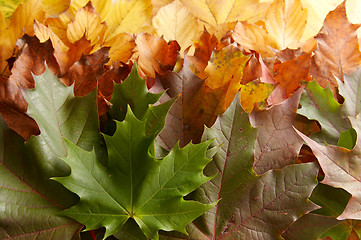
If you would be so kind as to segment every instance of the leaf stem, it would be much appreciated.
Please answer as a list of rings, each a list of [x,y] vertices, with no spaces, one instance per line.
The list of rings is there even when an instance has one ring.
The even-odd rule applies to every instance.
[[[91,234],[93,240],[97,240],[96,237],[94,230],[90,230],[90,234]]]

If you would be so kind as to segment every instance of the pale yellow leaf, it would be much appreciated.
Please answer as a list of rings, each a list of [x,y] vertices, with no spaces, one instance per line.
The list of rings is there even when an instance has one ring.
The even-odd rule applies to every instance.
[[[270,3],[269,2],[261,3],[257,0],[181,0],[183,3],[193,15],[205,22],[212,25],[217,25],[229,22],[242,21],[248,20],[253,22],[261,19],[264,15],[267,10]]]
[[[269,57],[275,55],[270,48],[275,48],[278,46],[274,42],[270,40],[267,31],[261,26],[256,25],[245,22],[238,22],[236,25],[232,34],[233,39],[239,44],[247,51],[254,50],[261,54],[264,57]]]
[[[155,16],[161,8],[169,4],[175,0],[151,0],[152,5],[153,7],[152,12],[152,16]]]
[[[297,49],[300,45],[300,41],[304,31],[306,25],[307,19],[307,10],[303,9],[302,4],[300,0],[275,0],[270,7],[267,13],[265,24],[267,30],[272,41],[277,45],[277,49],[281,49],[290,48]]]
[[[201,34],[203,29],[201,25],[198,21],[184,6],[179,0],[176,0],[171,3],[161,8],[153,19],[152,22],[158,36],[164,36],[165,41],[175,40],[178,42],[183,50],[192,44],[192,40],[197,39]]]
[[[96,13],[94,9],[91,5],[87,5],[86,7],[79,9],[75,16],[75,20],[68,24],[67,35],[70,42],[73,43],[81,39],[85,35],[86,39],[90,40],[92,45],[96,45],[98,43],[103,41],[103,37],[106,29],[106,24],[102,22],[100,16]]]
[[[107,39],[110,39],[115,36],[119,34],[124,32],[129,33],[137,33],[142,32],[142,28],[146,25],[147,21],[149,21],[152,11],[151,0],[136,0],[138,1],[130,0],[119,0],[115,2],[113,8],[112,6],[111,17],[106,20],[109,27],[107,34]]]
[[[305,41],[315,36],[319,31],[322,28],[324,20],[328,13],[333,10],[340,4],[345,0],[316,0],[318,1],[312,0],[301,0],[303,7],[308,10],[307,24],[304,30],[304,32],[301,41]],[[358,1],[360,0],[355,0]]]
[[[104,44],[105,47],[109,46],[110,47],[109,54],[109,61],[106,65],[111,65],[115,62],[118,61],[123,63],[127,63],[133,54],[133,51],[135,47],[135,40],[133,36],[133,35],[125,33],[121,33]]]

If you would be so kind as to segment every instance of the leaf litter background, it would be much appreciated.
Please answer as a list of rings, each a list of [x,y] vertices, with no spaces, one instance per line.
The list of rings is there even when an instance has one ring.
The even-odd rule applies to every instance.
[[[26,0],[0,3],[0,90],[1,138],[0,239],[90,239],[90,234],[81,230],[95,230],[96,238],[148,239],[361,239],[360,157],[359,142],[360,123],[361,59],[358,34],[361,4],[356,0],[311,1],[307,0],[225,0],[203,1],[184,0],[156,1],[55,1]],[[98,182],[100,187],[94,190],[90,180]]]

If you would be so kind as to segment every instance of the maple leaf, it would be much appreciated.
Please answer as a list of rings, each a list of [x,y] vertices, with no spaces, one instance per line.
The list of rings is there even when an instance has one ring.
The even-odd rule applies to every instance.
[[[109,158],[107,167],[103,167],[96,158],[94,151],[88,152],[68,142],[69,155],[63,160],[71,166],[72,172],[68,177],[54,178],[70,190],[78,194],[81,201],[76,205],[62,212],[63,216],[68,216],[86,225],[87,230],[97,229],[103,226],[107,229],[104,238],[119,231],[129,218],[133,218],[148,238],[158,239],[158,230],[177,230],[185,233],[185,227],[193,220],[214,206],[214,204],[205,205],[194,201],[186,201],[182,198],[210,179],[202,174],[204,166],[210,161],[205,155],[209,142],[198,145],[191,144],[182,149],[177,146],[162,160],[158,160],[153,156],[149,154],[149,149],[160,129],[148,135],[145,134],[147,120],[138,121],[129,107],[124,122],[116,122],[116,131],[113,136],[104,135],[107,146]],[[100,193],[94,195],[94,191]]]
[[[59,240],[64,239],[70,239],[78,235],[82,227],[80,224],[70,219],[56,216],[54,214],[63,209],[66,202],[66,195],[62,198],[52,195],[48,192],[39,192],[39,189],[44,188],[44,183],[39,177],[39,173],[34,165],[34,158],[27,156],[27,149],[24,145],[24,140],[9,128],[0,116],[0,172],[1,176],[0,181],[0,193],[1,211],[0,238],[5,239],[28,238],[38,238]],[[54,201],[50,198],[57,199]],[[25,169],[30,171],[23,171]]]
[[[166,41],[177,40],[177,41],[183,50],[192,44],[192,39],[198,39],[202,29],[200,22],[184,7],[183,3],[179,0],[175,0],[167,5],[162,7],[152,19],[152,24],[155,29],[158,36],[164,36]]]
[[[298,109],[298,113],[303,115],[310,119],[316,120],[320,123],[321,127],[321,132],[315,134],[311,137],[319,140],[321,142],[325,141],[329,144],[336,144],[341,132],[345,131],[351,127],[350,123],[345,114],[342,107],[334,98],[332,93],[329,88],[322,89],[314,80],[306,85],[304,94],[301,97],[300,103],[302,107]],[[351,100],[347,100],[344,104],[349,104],[346,102],[352,102]]]
[[[325,174],[325,179],[321,182],[337,188],[342,188],[349,192],[352,196],[343,213],[338,218],[339,220],[348,219],[356,219],[360,220],[360,197],[358,193],[358,188],[360,187],[359,176],[360,174],[358,168],[352,166],[357,166],[360,158],[359,147],[360,139],[358,138],[355,147],[351,150],[342,147],[330,145],[328,146],[324,146],[318,143],[299,132],[298,133],[311,148]],[[360,132],[359,119],[357,118],[349,117],[353,127],[356,131],[359,137]]]
[[[224,114],[220,116],[212,127],[205,130],[202,140],[215,139],[211,146],[219,149],[214,156],[212,161],[205,169],[205,175],[216,175],[211,181],[204,184],[195,192],[194,198],[205,203],[220,200],[215,209],[208,211],[203,216],[192,223],[188,228],[189,236],[174,234],[164,234],[170,238],[179,239],[271,239],[280,238],[280,234],[296,219],[304,213],[316,209],[314,205],[307,200],[316,184],[315,177],[317,173],[317,168],[314,163],[288,166],[281,170],[272,170],[260,176],[256,175],[252,168],[256,141],[258,130],[252,127],[247,113],[242,110],[239,101],[239,95],[237,95],[231,105]]]
[[[337,85],[336,77],[343,82],[343,74],[350,74],[357,69],[358,69],[361,63],[361,54],[359,47],[356,30],[360,27],[358,25],[350,23],[347,18],[344,3],[342,3],[333,11],[328,14],[325,20],[323,27],[319,33],[315,38],[317,41],[317,47],[314,53],[310,73],[315,80],[323,87],[330,86],[335,96],[337,92]],[[345,37],[340,38],[340,34]]]
[[[351,74],[350,75],[344,74],[344,82],[341,82],[338,78],[338,86],[339,93],[343,96],[345,100],[342,106],[343,111],[349,116],[355,117],[360,113],[361,109],[360,103],[361,79],[361,68],[358,69]]]
[[[259,134],[257,137],[255,148],[253,169],[257,174],[261,174],[271,169],[280,169],[295,162],[295,160],[303,144],[302,140],[294,130],[293,126],[300,97],[302,93],[302,89],[299,89],[293,96],[282,103],[282,104],[273,106],[269,109],[260,111],[254,110],[249,118],[254,127],[259,127]]]

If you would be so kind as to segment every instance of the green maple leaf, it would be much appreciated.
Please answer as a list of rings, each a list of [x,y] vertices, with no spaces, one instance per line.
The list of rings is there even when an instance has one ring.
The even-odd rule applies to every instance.
[[[79,203],[69,209],[62,211],[61,215],[68,216],[85,225],[87,230],[96,229],[102,227],[106,228],[105,238],[121,230],[122,226],[132,217],[148,238],[158,239],[158,230],[170,231],[174,230],[186,233],[185,227],[196,218],[214,206],[214,204],[204,204],[194,201],[186,201],[182,198],[210,179],[203,175],[203,169],[210,160],[206,156],[206,152],[209,145],[209,141],[198,145],[190,144],[181,149],[178,145],[162,160],[156,158],[150,154],[152,145],[159,131],[146,131],[149,127],[149,119],[153,114],[145,113],[145,119],[139,121],[128,106],[127,114],[123,122],[116,121],[116,130],[113,136],[104,135],[108,151],[108,163],[107,168],[100,164],[94,151],[88,152],[67,141],[68,155],[64,160],[72,169],[71,175],[64,177],[54,178],[80,197]]]

